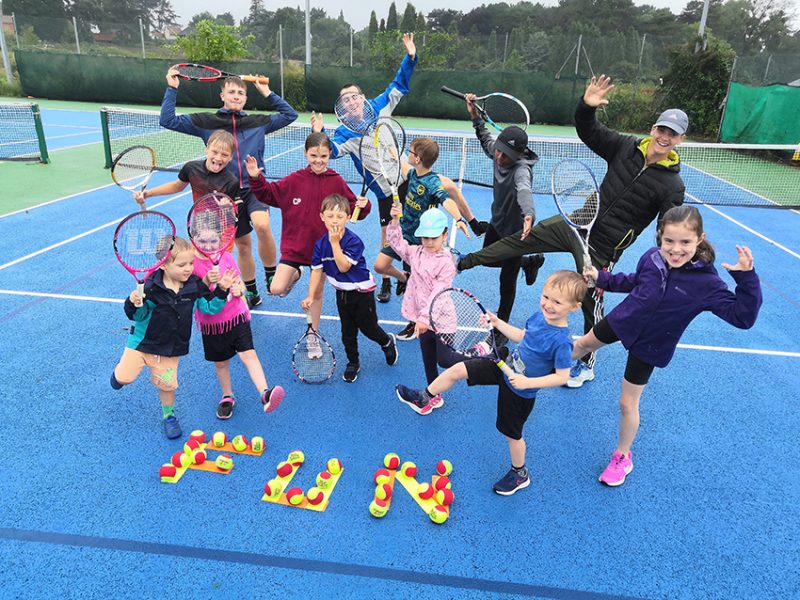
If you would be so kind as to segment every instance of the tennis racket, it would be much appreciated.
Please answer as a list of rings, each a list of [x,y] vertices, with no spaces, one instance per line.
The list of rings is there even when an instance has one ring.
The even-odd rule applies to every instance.
[[[529,111],[523,102],[513,96],[500,92],[495,92],[484,96],[476,97],[474,101],[474,106],[484,121],[499,132],[509,126],[515,125],[526,131],[530,123]],[[461,99],[465,99],[465,94],[442,85],[441,91],[445,93]]]
[[[137,145],[129,148],[117,156],[112,165],[111,173],[114,183],[123,189],[135,192],[143,192],[156,167],[156,157],[152,147]],[[142,201],[140,210],[145,210],[145,205]]]
[[[373,179],[383,176],[379,156],[380,144],[376,144],[375,137],[375,128],[362,135],[359,145],[359,156],[361,163],[361,171],[363,180],[361,196],[366,195],[369,184]],[[376,122],[376,126],[389,127],[393,131],[398,148],[398,162],[405,148],[406,140],[406,132],[400,123],[391,117],[380,117]],[[356,207],[350,220],[355,224],[360,213],[360,209]],[[382,133],[385,138],[388,134]]]
[[[371,130],[378,117],[373,107],[362,93],[347,93],[349,94],[340,95],[335,104],[334,111],[338,121],[347,128],[354,132],[362,135]]]
[[[307,329],[294,346],[292,353],[292,365],[295,373],[302,382],[312,384],[319,384],[327,381],[334,375],[336,363],[334,352],[330,345],[313,327],[310,314],[306,313]]]
[[[269,77],[258,75],[242,75],[225,72],[213,67],[191,63],[176,64],[171,67],[178,71],[178,75],[181,79],[204,82],[212,82],[227,77],[237,77],[245,81],[265,84],[269,84]]]
[[[235,203],[226,195],[215,191],[202,197],[191,207],[187,217],[187,224],[188,234],[193,245],[197,251],[211,261],[216,271],[223,254],[230,248],[235,239],[237,228],[237,220]]]
[[[402,174],[401,165],[401,156],[402,150],[396,127],[403,131],[401,126],[394,119],[386,118],[381,118],[376,123],[372,133],[372,143],[378,168],[376,175],[382,177],[389,187],[392,195],[393,203],[399,205],[400,201],[398,194],[398,188]],[[405,142],[403,132],[403,143]]]
[[[579,241],[583,250],[583,270],[592,265],[588,242],[591,229],[598,215],[600,201],[599,190],[593,173],[589,167],[581,161],[573,159],[564,159],[555,164],[551,176],[552,193],[561,216],[572,229]],[[589,282],[590,287],[594,287],[594,282]]]
[[[121,264],[135,279],[137,283],[136,293],[143,299],[144,295],[144,281],[168,259],[175,240],[176,231],[175,226],[169,217],[159,212],[151,211],[140,211],[127,216],[118,226],[114,235],[114,250],[117,258]]]
[[[503,361],[497,352],[494,331],[486,315],[487,311],[476,297],[465,290],[458,288],[448,288],[437,293],[431,302],[429,310],[429,324],[440,340],[454,351],[468,358],[485,358],[491,360],[508,376],[514,375],[515,371]]]

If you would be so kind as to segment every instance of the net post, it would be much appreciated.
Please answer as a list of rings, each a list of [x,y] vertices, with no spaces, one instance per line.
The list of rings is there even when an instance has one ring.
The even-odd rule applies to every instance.
[[[103,147],[105,159],[105,168],[110,169],[113,163],[108,122],[108,109],[104,107],[100,111],[101,128],[103,139]]]
[[[32,104],[31,108],[33,115],[35,128],[38,142],[40,157],[40,161],[45,164],[50,162],[49,155],[47,148],[41,117],[40,108],[38,104]]]

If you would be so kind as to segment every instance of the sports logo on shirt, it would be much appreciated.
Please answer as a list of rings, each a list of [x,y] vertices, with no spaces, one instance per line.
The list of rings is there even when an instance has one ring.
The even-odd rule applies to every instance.
[[[292,199],[292,203],[296,206],[300,204],[302,200],[298,197]]]
[[[419,183],[416,189],[416,192],[418,196],[422,196],[425,193],[426,189],[424,185]]]

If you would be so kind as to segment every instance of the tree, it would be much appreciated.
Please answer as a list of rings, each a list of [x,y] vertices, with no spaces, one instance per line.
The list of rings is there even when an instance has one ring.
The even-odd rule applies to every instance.
[[[408,3],[405,8],[404,14],[401,22],[400,29],[403,32],[414,32],[416,24],[416,10],[412,3]]]
[[[388,16],[386,22],[386,31],[394,31],[398,30],[398,19],[397,10],[394,2],[392,2],[389,8]]]
[[[371,11],[369,24],[368,29],[368,36],[370,43],[374,38],[375,34],[377,34],[379,30],[378,24],[375,11]]]
[[[457,24],[463,16],[463,13],[459,11],[448,9],[436,9],[430,11],[427,16],[428,24],[430,31],[434,32],[438,31],[443,32],[450,30],[451,24],[455,23]]]
[[[543,31],[536,31],[529,35],[523,45],[522,64],[528,69],[532,71],[544,71],[548,62],[550,42],[548,34]]]
[[[189,61],[203,62],[226,61],[243,57],[247,55],[248,47],[255,39],[253,35],[241,36],[239,28],[218,24],[211,20],[202,20],[197,23],[195,31],[178,39],[174,45],[174,49],[183,52]]]
[[[249,12],[247,19],[251,21],[257,19],[261,14],[265,12],[264,4],[263,0],[251,0]]]
[[[381,32],[381,33],[386,31],[386,26],[385,21],[382,17],[380,23],[379,28],[379,32]]]
[[[416,22],[414,29],[414,33],[421,33],[427,31],[427,26],[424,14],[420,11],[421,12],[417,13]]]

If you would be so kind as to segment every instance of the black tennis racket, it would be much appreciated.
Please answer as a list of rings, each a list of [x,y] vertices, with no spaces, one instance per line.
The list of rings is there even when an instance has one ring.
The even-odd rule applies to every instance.
[[[212,262],[214,269],[218,270],[218,265],[224,253],[230,249],[235,239],[237,228],[236,206],[229,196],[219,192],[205,195],[192,205],[187,217],[187,228],[190,239],[196,250]]]
[[[487,311],[476,297],[467,291],[459,288],[448,288],[437,293],[431,302],[429,310],[429,324],[439,339],[454,351],[468,358],[483,358],[491,360],[508,376],[515,375],[514,370],[505,363],[497,351],[494,330],[486,315]]]
[[[589,167],[581,161],[573,159],[564,159],[555,164],[551,176],[551,187],[553,196],[560,214],[565,221],[572,229],[583,249],[583,270],[592,265],[589,247],[589,236],[593,225],[598,215],[600,200],[599,190],[593,173]],[[594,282],[589,282],[590,287],[594,287]]]
[[[134,192],[143,192],[156,167],[156,155],[152,148],[140,144],[129,148],[118,155],[112,164],[111,173],[114,183],[123,189]],[[140,204],[141,210],[145,210],[145,204],[143,200]]]
[[[363,93],[348,93],[339,96],[334,107],[334,112],[338,121],[347,128],[356,133],[363,135],[372,129],[378,117],[376,111],[366,98]]]
[[[509,126],[514,125],[526,130],[531,122],[528,110],[523,102],[511,95],[500,92],[495,92],[484,96],[476,97],[474,101],[474,106],[484,121],[499,132]],[[466,94],[442,85],[441,91],[445,93],[464,100]]]
[[[334,375],[336,364],[336,359],[332,348],[328,342],[314,329],[310,315],[306,312],[307,329],[294,346],[292,353],[292,361],[293,369],[298,378],[305,383],[318,384],[328,381]]]
[[[269,77],[258,75],[244,75],[228,73],[213,67],[199,64],[189,63],[176,64],[171,67],[178,71],[178,77],[183,79],[204,82],[212,82],[227,77],[237,77],[245,81],[264,84],[269,84]]]
[[[118,226],[114,235],[114,249],[117,259],[128,272],[133,276],[137,283],[136,291],[140,298],[144,299],[144,281],[168,259],[175,240],[176,231],[174,223],[168,216],[156,211],[141,211],[132,214],[125,218]]]
[[[363,197],[367,192],[368,186],[375,179],[383,176],[379,156],[380,145],[376,145],[375,138],[375,130],[371,129],[361,137],[359,145],[359,157],[361,164],[361,172],[363,180],[361,193]],[[398,156],[401,157],[406,145],[406,132],[400,123],[391,117],[380,117],[376,122],[376,126],[390,127],[394,133],[398,148]],[[361,210],[356,207],[351,218],[351,222],[355,223]]]

